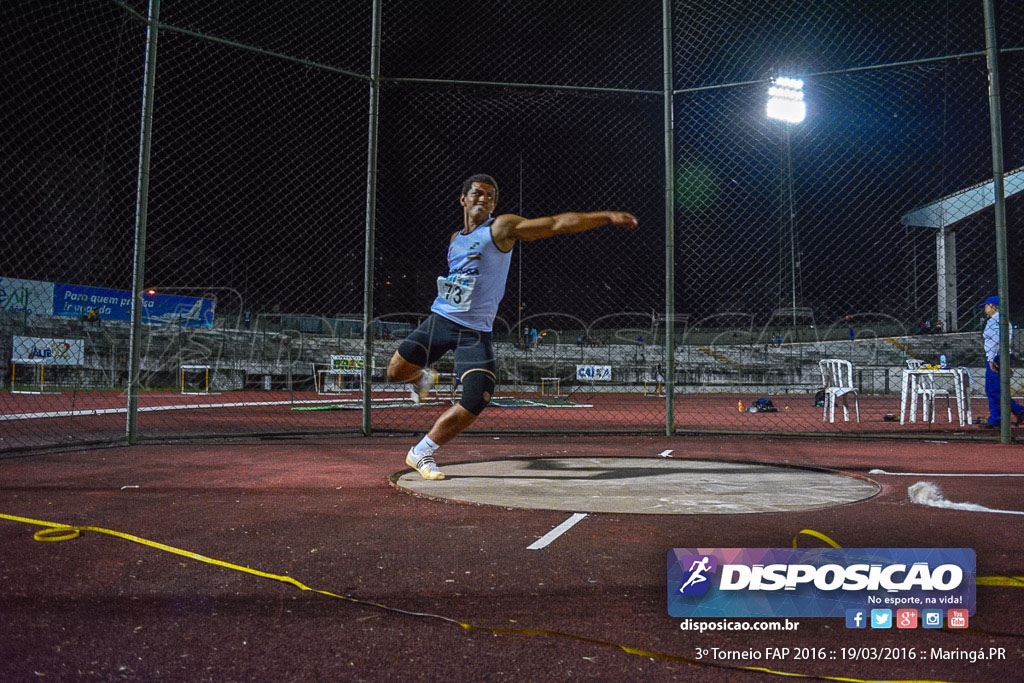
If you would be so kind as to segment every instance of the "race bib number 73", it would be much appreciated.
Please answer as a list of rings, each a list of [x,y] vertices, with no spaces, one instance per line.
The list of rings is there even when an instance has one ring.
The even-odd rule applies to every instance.
[[[464,275],[450,275],[446,277],[438,277],[437,281],[438,291],[438,297],[461,311],[469,311],[473,290],[476,280],[476,276]]]

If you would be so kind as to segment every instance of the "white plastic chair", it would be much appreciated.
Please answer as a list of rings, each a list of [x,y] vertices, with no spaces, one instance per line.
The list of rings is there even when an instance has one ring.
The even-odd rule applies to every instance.
[[[951,405],[952,398],[948,389],[940,389],[936,387],[935,378],[929,375],[914,376],[911,388],[921,399],[922,411],[922,419],[934,424],[935,420],[936,398],[945,397],[947,402],[947,421],[952,422]],[[915,359],[906,359],[907,368],[911,370],[918,370],[924,365],[923,361]],[[958,376],[957,380],[963,382]],[[957,412],[962,412],[959,407]]]
[[[930,423],[935,423],[936,399],[940,397],[945,397],[947,405],[947,421],[952,423],[951,402],[951,396],[949,390],[936,388],[935,377],[927,376],[924,381],[919,386],[919,392],[922,396],[922,403],[923,417],[926,417]]]
[[[823,406],[823,420],[834,421],[836,399],[842,396],[842,404],[845,421],[849,421],[848,397],[852,394],[854,398],[857,422],[860,422],[858,394],[853,384],[852,373],[853,366],[851,362],[843,359],[823,359],[818,362],[825,391],[825,402]]]
[[[917,395],[911,404],[916,405],[916,397],[921,398],[922,419],[934,423],[935,403],[936,395],[945,394],[947,401],[947,412],[950,417],[948,392],[936,391],[934,377],[921,377],[915,375],[911,381],[910,391]],[[923,360],[908,358],[905,363],[909,370],[918,370],[925,364]]]

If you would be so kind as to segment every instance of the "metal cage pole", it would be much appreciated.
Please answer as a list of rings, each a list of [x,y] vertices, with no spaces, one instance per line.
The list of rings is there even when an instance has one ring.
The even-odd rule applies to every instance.
[[[369,436],[372,430],[371,411],[373,368],[373,293],[374,271],[375,215],[377,169],[377,143],[379,120],[380,48],[381,0],[374,0],[372,21],[370,91],[369,98],[366,209],[363,318],[363,350],[362,429],[364,436]]]
[[[663,78],[664,100],[665,150],[665,274],[666,278],[665,301],[665,368],[666,415],[665,422],[666,435],[672,435],[674,431],[675,342],[674,327],[675,323],[674,212],[674,136],[671,7],[671,0],[663,0]]]
[[[129,366],[126,435],[129,445],[138,441],[137,411],[140,385],[141,333],[143,306],[144,273],[148,208],[149,178],[153,106],[155,86],[160,0],[150,0],[148,13],[146,55],[143,79],[143,92],[140,128],[139,159],[137,190],[134,261],[130,326]]]
[[[985,20],[986,59],[988,68],[990,120],[994,190],[997,286],[1000,304],[999,308],[1000,318],[999,330],[1000,344],[999,369],[1000,379],[1000,441],[1005,444],[1011,443],[1010,421],[1011,415],[1010,409],[1011,393],[1010,384],[1009,303],[1007,273],[1007,248],[1003,149],[1002,142],[1001,104],[999,81],[998,53],[994,4],[993,0],[983,0]]]

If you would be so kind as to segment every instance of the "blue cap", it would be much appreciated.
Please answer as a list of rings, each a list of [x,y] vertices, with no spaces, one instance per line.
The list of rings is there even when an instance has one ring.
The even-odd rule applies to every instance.
[[[979,307],[983,307],[989,304],[999,307],[999,296],[991,296],[979,305]]]

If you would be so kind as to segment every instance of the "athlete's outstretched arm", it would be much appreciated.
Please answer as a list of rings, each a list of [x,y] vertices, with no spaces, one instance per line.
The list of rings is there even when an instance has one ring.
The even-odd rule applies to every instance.
[[[493,225],[493,234],[497,241],[504,243],[498,246],[509,247],[513,241],[534,241],[562,235],[584,232],[609,224],[632,229],[637,228],[637,219],[629,213],[614,211],[600,211],[583,213],[569,212],[546,217],[530,219],[511,214],[505,214],[497,217]]]

